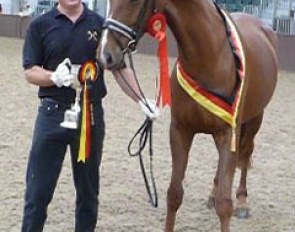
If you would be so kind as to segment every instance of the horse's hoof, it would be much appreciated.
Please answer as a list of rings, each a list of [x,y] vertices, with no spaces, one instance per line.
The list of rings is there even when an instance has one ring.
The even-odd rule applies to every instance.
[[[214,209],[215,207],[215,197],[209,196],[209,198],[207,204],[208,209]]]
[[[250,214],[250,212],[249,208],[245,207],[238,207],[240,208],[236,208],[235,211],[235,216],[240,219],[245,219],[249,218]]]

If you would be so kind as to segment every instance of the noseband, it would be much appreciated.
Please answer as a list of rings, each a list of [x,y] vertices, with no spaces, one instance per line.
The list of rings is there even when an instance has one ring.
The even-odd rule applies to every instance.
[[[121,47],[123,53],[131,53],[136,51],[136,49],[138,42],[140,38],[144,33],[145,27],[143,27],[144,22],[145,12],[150,2],[153,10],[155,9],[155,0],[144,0],[144,3],[141,8],[138,17],[138,19],[134,27],[127,26],[127,25],[117,20],[116,20],[109,18],[106,19],[103,28],[108,30],[111,32],[119,46]],[[127,47],[124,47],[124,46],[120,40],[115,35],[113,32],[116,32],[121,35],[128,39],[129,43],[128,41]]]

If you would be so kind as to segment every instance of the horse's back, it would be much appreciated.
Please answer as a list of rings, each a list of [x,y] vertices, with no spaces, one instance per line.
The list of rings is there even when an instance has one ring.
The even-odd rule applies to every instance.
[[[253,16],[240,13],[236,13],[231,15],[238,27],[245,53],[246,59],[246,64],[245,71],[246,69],[245,90],[245,97],[243,113],[243,121],[246,121],[256,116],[262,112],[268,103],[272,96],[276,85],[278,68],[277,59],[277,37],[274,31],[260,20]]]

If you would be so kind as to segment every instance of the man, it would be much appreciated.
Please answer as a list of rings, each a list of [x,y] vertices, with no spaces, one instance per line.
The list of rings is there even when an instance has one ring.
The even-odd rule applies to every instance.
[[[28,160],[24,211],[22,225],[22,232],[37,232],[42,231],[47,217],[47,208],[52,198],[61,169],[68,144],[71,154],[72,168],[76,193],[75,232],[94,232],[97,220],[98,197],[99,191],[99,171],[105,129],[102,104],[102,99],[106,94],[106,89],[103,77],[103,70],[94,64],[96,50],[100,36],[103,22],[103,18],[92,12],[79,0],[59,0],[57,5],[49,12],[40,16],[32,22],[28,30],[23,50],[23,66],[25,70],[25,76],[28,82],[39,87],[38,97],[40,98],[40,103],[34,129],[32,144]],[[82,82],[83,88],[80,101],[80,116],[80,121],[78,129],[69,129],[61,126],[66,110],[69,110],[75,101],[76,92],[73,87],[78,75]],[[139,103],[141,109],[152,119],[158,117],[158,111],[154,104],[148,102],[149,107],[145,106],[136,94],[128,88],[117,71],[113,74],[123,90],[134,100]],[[91,118],[91,125],[88,154],[87,158],[79,159],[81,147],[87,146],[80,142],[82,134],[83,113],[89,114]],[[130,72],[126,68],[121,70],[135,93],[139,92]],[[90,62],[90,72],[84,72],[82,67]],[[82,106],[86,101],[90,106],[85,112]],[[153,112],[147,110],[150,106]],[[86,76],[90,73],[90,77]]]

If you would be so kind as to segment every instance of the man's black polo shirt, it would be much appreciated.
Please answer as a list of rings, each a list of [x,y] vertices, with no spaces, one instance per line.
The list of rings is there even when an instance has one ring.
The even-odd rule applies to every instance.
[[[47,13],[38,17],[31,23],[27,33],[23,50],[23,67],[26,69],[30,68],[35,65],[40,66],[48,70],[54,71],[57,67],[65,58],[69,58],[73,64],[82,64],[89,60],[94,61],[95,59],[97,47],[101,34],[102,25],[105,19],[91,11],[84,5],[83,13],[77,21],[73,23],[64,15],[59,12],[56,7]],[[54,87],[40,87],[38,94],[40,98],[45,97],[51,97],[58,101],[69,103],[74,101],[75,95],[75,91],[71,88],[52,86]],[[91,87],[91,95],[92,101],[99,101],[106,93],[106,89],[103,77],[103,71],[100,70],[96,81]]]

